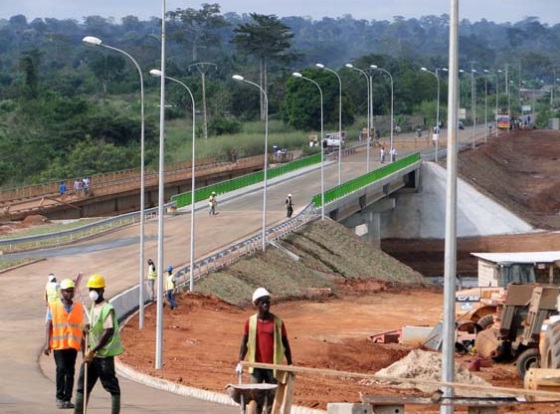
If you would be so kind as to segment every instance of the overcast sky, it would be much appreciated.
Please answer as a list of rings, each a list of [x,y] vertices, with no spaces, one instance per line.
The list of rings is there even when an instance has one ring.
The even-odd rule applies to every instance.
[[[210,0],[199,2],[190,2],[178,0],[167,0],[167,11],[190,8],[199,9],[202,3],[219,3],[223,12],[274,14],[278,16],[308,16],[314,19],[319,19],[325,16],[336,18],[348,14],[357,19],[392,20],[393,16],[402,16],[406,18],[416,18],[427,15],[449,14],[451,0],[393,0],[389,1],[341,0]],[[6,19],[14,15],[22,14],[31,19],[39,17],[51,17],[59,19],[72,18],[79,20],[85,16],[98,15],[104,17],[114,17],[118,23],[123,16],[132,15],[144,20],[154,16],[159,17],[162,12],[162,0],[0,0],[0,18]],[[515,22],[530,16],[537,16],[541,22],[552,25],[560,23],[560,8],[558,0],[460,0],[460,17],[476,21],[484,18],[496,22]]]

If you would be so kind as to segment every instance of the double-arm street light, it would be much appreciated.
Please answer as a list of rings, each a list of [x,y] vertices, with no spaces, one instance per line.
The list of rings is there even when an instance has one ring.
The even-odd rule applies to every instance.
[[[264,165],[263,188],[263,202],[262,225],[262,251],[265,252],[266,248],[266,220],[267,198],[267,181],[268,159],[268,116],[269,108],[267,92],[258,84],[254,82],[247,80],[242,76],[237,74],[232,76],[234,80],[246,83],[258,88],[262,94],[264,98],[265,108],[265,126],[264,149]]]
[[[370,154],[370,134],[371,130],[370,119],[370,81],[369,77],[365,71],[361,69],[354,67],[352,64],[348,63],[344,66],[359,72],[365,76],[367,84],[367,124],[366,155],[366,173],[369,172]]]
[[[323,131],[323,123],[324,119],[323,112],[323,93],[321,88],[319,84],[314,80],[304,76],[298,72],[294,72],[292,75],[297,78],[305,80],[314,84],[318,88],[320,96],[320,130],[321,138],[320,142],[321,160],[321,219],[325,219],[325,207],[324,174],[324,162]]]
[[[391,74],[387,69],[381,68],[376,65],[370,65],[370,68],[376,70],[386,73],[389,76],[391,84],[391,112],[390,121],[391,125],[390,130],[390,145],[391,151],[393,148],[393,141],[394,119],[394,85],[393,78]],[[436,162],[437,160],[437,149],[436,151]],[[439,92],[438,93],[438,103],[439,101]],[[394,157],[390,157],[391,161]],[[438,115],[439,113],[439,106],[438,108]],[[438,90],[439,91],[439,87]]]
[[[337,77],[339,84],[339,143],[338,166],[338,185],[341,185],[341,169],[342,147],[342,84],[341,79],[337,72],[327,67],[323,64],[317,62],[316,67],[323,69],[333,74]],[[325,138],[321,137],[321,140]]]
[[[94,46],[99,46],[116,51],[127,56],[137,69],[140,79],[141,111],[141,166],[140,170],[141,180],[140,209],[140,241],[139,264],[139,329],[143,329],[144,325],[144,233],[145,211],[145,135],[144,97],[144,84],[142,72],[138,63],[129,53],[117,48],[103,44],[101,39],[91,36],[87,36],[82,39],[84,43]]]
[[[190,249],[190,273],[189,288],[192,293],[194,290],[194,249],[195,251],[194,243],[195,221],[195,173],[196,129],[195,119],[196,113],[195,104],[195,100],[192,92],[186,84],[172,77],[166,76],[164,78],[179,84],[185,88],[191,98],[192,106],[192,148],[191,171],[191,214]],[[163,73],[159,70],[154,69],[150,70],[150,74],[155,77],[161,77]]]
[[[434,72],[430,71],[426,67],[422,67],[420,70],[435,76],[437,83],[437,94],[436,117],[436,125],[434,141],[435,141],[435,162],[438,162],[438,147],[440,128],[440,81],[439,77],[438,68],[436,68]]]

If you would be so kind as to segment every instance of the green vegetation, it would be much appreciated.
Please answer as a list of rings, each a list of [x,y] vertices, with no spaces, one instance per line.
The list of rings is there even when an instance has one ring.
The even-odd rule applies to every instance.
[[[363,75],[343,66],[348,62],[365,71],[373,64],[390,72],[394,80],[394,114],[403,132],[421,126],[428,129],[435,124],[436,100],[436,80],[419,69],[424,66],[431,70],[440,68],[440,120],[445,120],[447,96],[447,62],[448,16],[428,16],[407,20],[396,16],[393,21],[366,21],[350,18],[312,20],[302,17],[281,18],[253,13],[241,15],[234,13],[221,14],[220,4],[204,4],[198,9],[189,8],[168,12],[166,75],[182,81],[194,92],[197,138],[204,137],[203,92],[204,88],[209,139],[199,143],[196,157],[225,157],[234,146],[239,156],[261,154],[265,115],[264,96],[255,86],[231,80],[234,73],[260,85],[267,93],[270,124],[270,145],[307,151],[307,136],[320,130],[320,108],[318,92],[312,84],[290,76],[296,70],[320,83],[324,97],[324,132],[337,130],[339,85],[334,74],[314,67],[319,61],[339,74],[342,80],[343,128],[351,139],[366,125],[367,99],[366,83]],[[140,164],[140,99],[138,74],[127,57],[117,51],[83,45],[81,39],[96,33],[105,44],[127,52],[137,60],[145,78],[145,151],[147,167],[155,167],[158,160],[160,81],[148,75],[150,69],[160,67],[159,19],[144,21],[129,15],[119,23],[99,16],[86,16],[82,22],[49,18],[29,21],[24,15],[0,20],[0,168],[0,188],[86,176],[136,167]],[[477,69],[477,76],[460,76],[460,106],[467,109],[466,126],[472,122],[471,91],[475,92],[478,121],[493,118],[493,108],[505,108],[509,102],[513,115],[519,115],[522,105],[532,104],[542,111],[538,124],[545,125],[548,116],[558,116],[560,96],[556,82],[556,58],[560,52],[560,26],[541,25],[536,18],[530,17],[515,23],[461,22],[460,67],[464,70]],[[169,83],[166,88],[166,162],[190,159],[192,110],[190,97],[180,85]],[[376,121],[375,127],[387,133],[390,129],[390,83],[385,73],[372,70],[372,106]],[[505,71],[508,70],[509,96],[505,94]],[[524,90],[535,90],[533,101]]]
[[[211,293],[227,302],[238,305],[246,305],[250,300],[252,293],[256,287],[265,286],[277,298],[287,299],[314,295],[322,289],[329,289],[335,294],[346,283],[352,283],[352,280],[369,280],[404,287],[413,287],[425,284],[421,275],[381,251],[372,247],[341,225],[330,220],[312,222],[279,242],[284,247],[301,258],[296,262],[274,247],[270,246],[265,254],[259,253],[243,259],[219,272],[211,274],[197,282],[197,290],[204,293]]]
[[[33,226],[26,228],[18,229],[9,234],[0,235],[0,240],[7,240],[15,238],[20,238],[45,234],[56,233],[80,227],[102,220],[98,218],[82,218],[82,219],[69,222],[55,222],[38,226]]]

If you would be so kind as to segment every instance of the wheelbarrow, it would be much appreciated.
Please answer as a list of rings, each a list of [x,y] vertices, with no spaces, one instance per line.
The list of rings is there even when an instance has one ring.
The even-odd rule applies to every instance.
[[[233,401],[241,405],[241,414],[266,414],[270,412],[278,385],[276,384],[258,383],[260,384],[228,384],[226,387],[226,391]],[[247,407],[251,401],[254,401],[258,407],[263,407],[259,413],[254,412],[252,413],[247,411]]]

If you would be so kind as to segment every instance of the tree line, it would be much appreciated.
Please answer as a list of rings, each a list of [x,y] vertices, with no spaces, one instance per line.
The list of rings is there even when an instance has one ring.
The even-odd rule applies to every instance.
[[[231,75],[237,73],[255,81],[267,91],[270,115],[300,130],[318,129],[319,98],[314,90],[290,75],[295,69],[320,83],[324,93],[325,125],[338,123],[338,80],[314,64],[321,63],[339,73],[343,84],[343,123],[347,125],[366,113],[366,83],[359,73],[343,68],[347,61],[366,70],[372,63],[389,71],[394,78],[395,113],[401,115],[420,114],[433,124],[436,102],[435,79],[419,70],[421,66],[432,70],[444,68],[447,62],[449,16],[428,16],[415,19],[396,17],[391,21],[361,20],[347,16],[314,20],[297,16],[280,18],[273,15],[221,13],[219,4],[204,4],[199,9],[189,8],[170,11],[167,16],[166,74],[186,82],[193,90],[197,102],[202,102],[202,81],[199,64],[205,63],[205,91],[211,135],[239,131],[240,121],[262,118],[265,110],[263,98],[253,90],[232,84]],[[135,58],[144,70],[147,93],[156,94],[160,83],[147,76],[149,69],[159,67],[161,22],[158,18],[142,21],[131,15],[118,22],[99,16],[87,16],[82,21],[47,18],[29,21],[24,15],[0,20],[0,148],[5,156],[0,161],[0,185],[11,185],[77,175],[87,175],[137,166],[139,162],[139,125],[138,78],[123,55],[93,49],[82,44],[83,36],[96,36],[106,44],[124,50]],[[560,47],[560,25],[543,25],[533,16],[519,22],[499,24],[484,20],[478,22],[462,21],[460,27],[460,65],[466,69],[491,70],[494,76],[474,78],[476,95],[479,101],[489,94],[503,105],[506,79],[496,71],[509,68],[510,89],[525,87],[539,88],[555,83]],[[386,116],[390,110],[390,84],[381,72],[372,72],[373,113]],[[146,124],[148,159],[156,155],[157,117],[148,117]],[[191,105],[184,93],[170,89],[167,101],[175,108]],[[469,106],[471,84],[466,76],[461,86],[462,106]],[[445,113],[446,79],[441,76],[442,120]],[[184,109],[170,109],[167,113],[168,118],[184,116]]]

